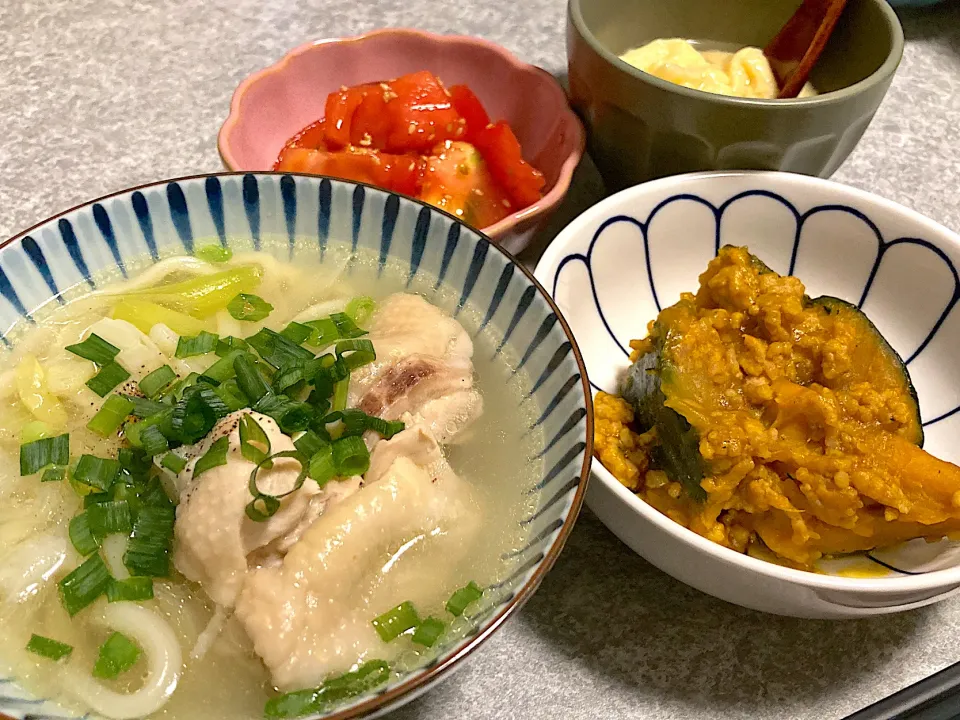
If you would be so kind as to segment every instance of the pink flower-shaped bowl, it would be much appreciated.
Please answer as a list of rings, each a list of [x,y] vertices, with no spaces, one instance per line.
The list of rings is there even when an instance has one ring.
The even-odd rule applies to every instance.
[[[522,62],[500,46],[474,37],[438,35],[409,29],[385,29],[353,38],[322,40],[299,46],[273,65],[246,78],[234,93],[229,116],[219,132],[218,149],[227,168],[237,171],[270,171],[287,139],[323,115],[326,96],[337,88],[382,80],[425,69],[434,72],[446,85],[467,84],[478,96],[493,120],[507,120],[519,138],[525,158],[545,174],[546,189],[543,199],[481,230],[512,253],[521,250],[564,198],[584,149],[584,130],[568,104],[565,92],[547,71]]]

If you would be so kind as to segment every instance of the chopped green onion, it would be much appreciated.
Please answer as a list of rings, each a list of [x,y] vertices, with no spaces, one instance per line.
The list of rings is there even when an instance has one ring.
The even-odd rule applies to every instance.
[[[159,394],[173,382],[177,379],[177,375],[169,365],[163,365],[145,376],[139,383],[139,388],[147,397],[152,398]]]
[[[164,400],[168,400],[171,396],[177,400],[182,399],[189,389],[196,385],[200,376],[199,373],[192,372],[186,377],[181,379],[168,390],[165,394]]]
[[[114,632],[100,648],[98,657],[92,673],[94,677],[102,679],[113,679],[134,666],[141,655],[141,650],[135,643],[120,633]]]
[[[324,348],[336,342],[340,337],[339,332],[335,323],[330,317],[322,319],[311,321],[305,324],[311,328],[311,334],[306,343],[309,345],[320,348]]]
[[[307,471],[304,460],[298,451],[282,451],[269,456],[259,463],[251,472],[247,488],[254,499],[245,507],[245,515],[255,522],[263,522],[273,515],[279,510],[282,498],[300,489],[307,476]],[[267,467],[273,460],[285,457],[294,458],[301,466],[301,471],[292,489],[286,493],[278,496],[271,495],[260,492],[256,484],[257,474],[262,467]],[[262,504],[262,510],[258,503]]]
[[[41,482],[59,482],[63,480],[66,475],[66,467],[57,465],[48,467],[44,470],[41,476]]]
[[[123,502],[127,502],[129,506],[131,521],[135,521],[137,514],[143,503],[139,496],[139,492],[143,487],[136,487],[132,484],[124,482],[116,482],[111,490],[112,501]]]
[[[371,341],[364,339],[352,339],[338,342],[336,345],[336,355],[339,360],[343,360],[348,368],[352,370],[373,362],[376,358],[374,347]],[[351,353],[346,356],[345,353]]]
[[[364,325],[376,309],[376,303],[370,296],[359,296],[350,300],[347,305],[344,312],[349,317],[358,325]]]
[[[358,409],[348,409],[332,413],[325,418],[326,423],[332,422],[339,418],[343,423],[343,431],[341,436],[362,435],[365,431],[370,430],[377,432],[387,440],[405,428],[405,424],[401,421],[387,421],[381,418],[369,415]]]
[[[367,331],[360,329],[350,317],[345,313],[333,313],[330,318],[336,326],[338,331],[339,337],[343,339],[349,339],[359,337],[367,334]]]
[[[416,629],[411,639],[415,643],[429,648],[434,645],[445,630],[445,623],[441,620],[432,616],[423,620]]]
[[[127,395],[123,395],[123,397],[132,403],[132,407],[131,414],[138,418],[147,418],[170,409],[167,404],[153,400],[136,396]]]
[[[57,661],[69,656],[73,652],[73,647],[69,645],[40,635],[32,634],[30,639],[26,647],[28,651],[45,658]]]
[[[229,411],[227,407],[215,392],[209,387],[197,386],[197,389],[174,406],[171,421],[172,434],[173,438],[185,444],[192,444],[197,442],[207,435],[221,417],[225,416]]]
[[[73,616],[92,603],[105,592],[107,587],[112,579],[108,570],[99,554],[94,554],[60,581],[58,585],[61,601],[70,616]]]
[[[78,461],[73,476],[76,481],[90,487],[104,491],[108,491],[120,473],[120,466],[118,461],[110,459],[99,458],[93,455],[83,454]]]
[[[25,424],[21,429],[21,443],[29,443],[52,436],[52,428],[42,421],[34,420]]]
[[[405,423],[399,420],[389,421],[384,420],[378,417],[373,417],[369,424],[370,429],[376,431],[385,439],[390,439],[395,435],[405,429]]]
[[[334,411],[341,411],[345,409],[347,404],[349,388],[349,379],[339,381],[334,384],[334,390],[332,399],[331,408]]]
[[[295,322],[291,322],[279,333],[285,338],[298,345],[303,343],[310,337],[313,332],[313,328],[305,324]]]
[[[200,378],[206,380],[212,381],[212,384],[218,385],[236,376],[234,365],[235,359],[246,352],[238,349],[233,351],[217,360],[205,371],[201,374]]]
[[[315,388],[311,392],[306,401],[314,410],[314,416],[322,419],[329,410],[331,406],[331,400],[330,393],[325,393],[321,390]],[[332,385],[330,389],[332,390]]]
[[[313,359],[313,354],[309,351],[278,333],[267,328],[262,329],[246,339],[249,345],[255,349],[262,359],[275,368],[279,368],[299,362]]]
[[[105,397],[114,389],[128,379],[131,374],[116,362],[111,362],[101,367],[98,373],[92,378],[86,382],[87,387],[101,397]]]
[[[324,712],[338,702],[366,693],[387,682],[390,677],[389,665],[383,660],[369,660],[360,665],[357,670],[328,680],[318,688],[290,692],[270,699],[265,705],[264,714],[268,720],[275,720],[298,717],[309,714]]]
[[[164,453],[169,449],[169,443],[158,425],[148,425],[142,428],[140,435],[140,445],[144,453],[151,457]]]
[[[185,358],[204,354],[212,352],[216,349],[219,339],[217,335],[206,331],[201,331],[197,336],[191,337],[180,336],[175,355],[178,358]]]
[[[447,602],[446,607],[447,611],[454,615],[459,617],[469,605],[481,599],[483,591],[475,582],[471,581],[468,585],[455,591]]]
[[[234,359],[234,365],[240,390],[248,398],[251,403],[256,403],[269,392],[269,386],[255,365],[252,355],[246,353]]]
[[[305,402],[291,400],[283,395],[274,395],[270,393],[265,395],[254,405],[254,409],[273,418],[284,433],[289,434],[307,429],[313,417],[313,408]]]
[[[231,336],[220,338],[215,352],[219,357],[223,357],[235,350],[249,350],[249,345],[243,340],[239,338]]]
[[[99,365],[104,366],[110,364],[121,350],[95,334],[92,334],[81,343],[70,345],[65,348],[67,351],[80,357],[94,362]]]
[[[29,476],[50,465],[67,465],[69,461],[69,434],[63,434],[59,436],[44,438],[20,445],[20,476]]]
[[[316,432],[312,430],[308,430],[293,442],[296,448],[305,458],[311,458],[314,454],[330,444],[329,440],[322,437]]]
[[[106,502],[110,502],[113,498],[112,492],[100,492],[98,493],[92,493],[88,494],[83,497],[83,507],[86,509],[94,505]]]
[[[257,295],[245,293],[240,293],[231,300],[226,307],[228,311],[233,318],[237,320],[255,322],[265,319],[273,309],[273,306]]]
[[[104,537],[113,533],[129,534],[133,527],[132,516],[129,503],[124,500],[99,503],[91,506],[84,513],[88,518],[88,522],[90,529],[95,536]]]
[[[353,436],[339,439],[332,444],[332,452],[333,462],[337,469],[338,474],[345,477],[356,475],[362,475],[369,469],[370,459],[369,452],[361,438]]]
[[[331,480],[338,475],[338,470],[333,458],[333,446],[328,444],[322,447],[311,456],[308,468],[308,475],[315,481],[319,487],[323,487]]]
[[[421,623],[412,602],[406,601],[373,619],[372,623],[381,639],[385,642],[390,642],[406,632],[417,627]]]
[[[94,535],[90,526],[88,513],[84,512],[71,519],[68,532],[71,543],[80,555],[84,557],[93,553],[97,550],[100,544],[98,539]]]
[[[273,388],[275,392],[282,393],[291,387],[302,381],[311,381],[318,371],[322,368],[321,359],[312,359],[303,361],[297,361],[284,366],[278,370],[273,379]]]
[[[146,506],[159,508],[173,510],[174,506],[166,492],[158,476],[150,479],[145,491],[139,496],[139,500]]]
[[[197,258],[212,263],[221,263],[229,261],[233,257],[233,253],[231,249],[223,246],[210,244],[201,246],[195,248],[194,253]]]
[[[205,454],[198,459],[194,466],[193,475],[194,480],[208,470],[226,464],[227,460],[226,456],[229,449],[229,437],[224,436],[213,442]]]
[[[268,469],[272,468],[272,463],[268,459],[271,452],[271,444],[268,436],[259,423],[249,413],[240,418],[239,429],[239,434],[241,454],[247,460]]]
[[[154,598],[153,581],[150,577],[131,577],[124,580],[118,580],[114,579],[108,586],[106,592],[108,602],[129,601],[138,602]]]
[[[100,409],[87,424],[87,428],[103,437],[108,437],[116,432],[133,410],[134,404],[123,396],[115,395],[109,397]]]
[[[180,456],[172,452],[168,452],[161,461],[161,466],[169,470],[175,474],[180,474],[189,462]]]
[[[317,385],[329,383],[331,385],[336,382],[349,379],[350,373],[350,369],[344,360],[338,358],[331,354],[327,354],[319,358],[320,366],[316,373],[316,381]]]
[[[249,402],[245,395],[241,391],[235,377],[219,385],[216,390],[217,394],[231,413],[249,406]]]
[[[175,517],[175,510],[164,495],[167,505],[147,505],[140,511],[123,558],[124,565],[133,576],[166,577],[169,573],[169,557],[172,540]]]
[[[145,479],[152,469],[152,459],[139,450],[131,448],[121,448],[118,452],[117,459],[122,469],[128,472],[132,478]]]

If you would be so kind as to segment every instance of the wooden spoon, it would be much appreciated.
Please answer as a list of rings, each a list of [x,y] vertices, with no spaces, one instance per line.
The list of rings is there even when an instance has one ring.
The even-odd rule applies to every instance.
[[[780,89],[778,98],[795,98],[803,88],[811,71],[835,27],[848,0],[803,0],[802,4],[763,51],[769,62]]]

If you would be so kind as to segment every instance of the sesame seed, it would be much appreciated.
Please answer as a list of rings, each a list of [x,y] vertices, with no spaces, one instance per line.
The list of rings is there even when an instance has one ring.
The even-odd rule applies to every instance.
[[[511,207],[511,205],[510,201],[506,199],[502,199],[502,203],[504,207],[509,208]]]

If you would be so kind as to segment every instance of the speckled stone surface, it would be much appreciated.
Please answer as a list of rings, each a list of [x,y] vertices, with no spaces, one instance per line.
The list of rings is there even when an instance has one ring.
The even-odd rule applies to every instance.
[[[291,0],[127,0],[0,0],[0,237],[7,237],[59,210],[117,189],[163,178],[221,169],[214,140],[238,81],[307,39],[353,34],[382,26],[416,26],[430,30],[482,35],[559,75],[565,68],[563,0]],[[764,616],[716,601],[667,577],[631,553],[586,510],[556,566],[530,604],[445,684],[393,715],[397,720],[463,718],[472,720],[634,718],[677,720],[682,718],[835,720],[960,659],[960,599],[901,616],[845,623],[812,622]],[[865,137],[835,178],[908,205],[957,231],[960,223],[960,1],[948,0],[945,6],[901,13],[909,44],[893,88]],[[601,185],[587,162],[577,173],[576,186],[554,226],[525,255],[529,263],[563,223],[601,195]]]

